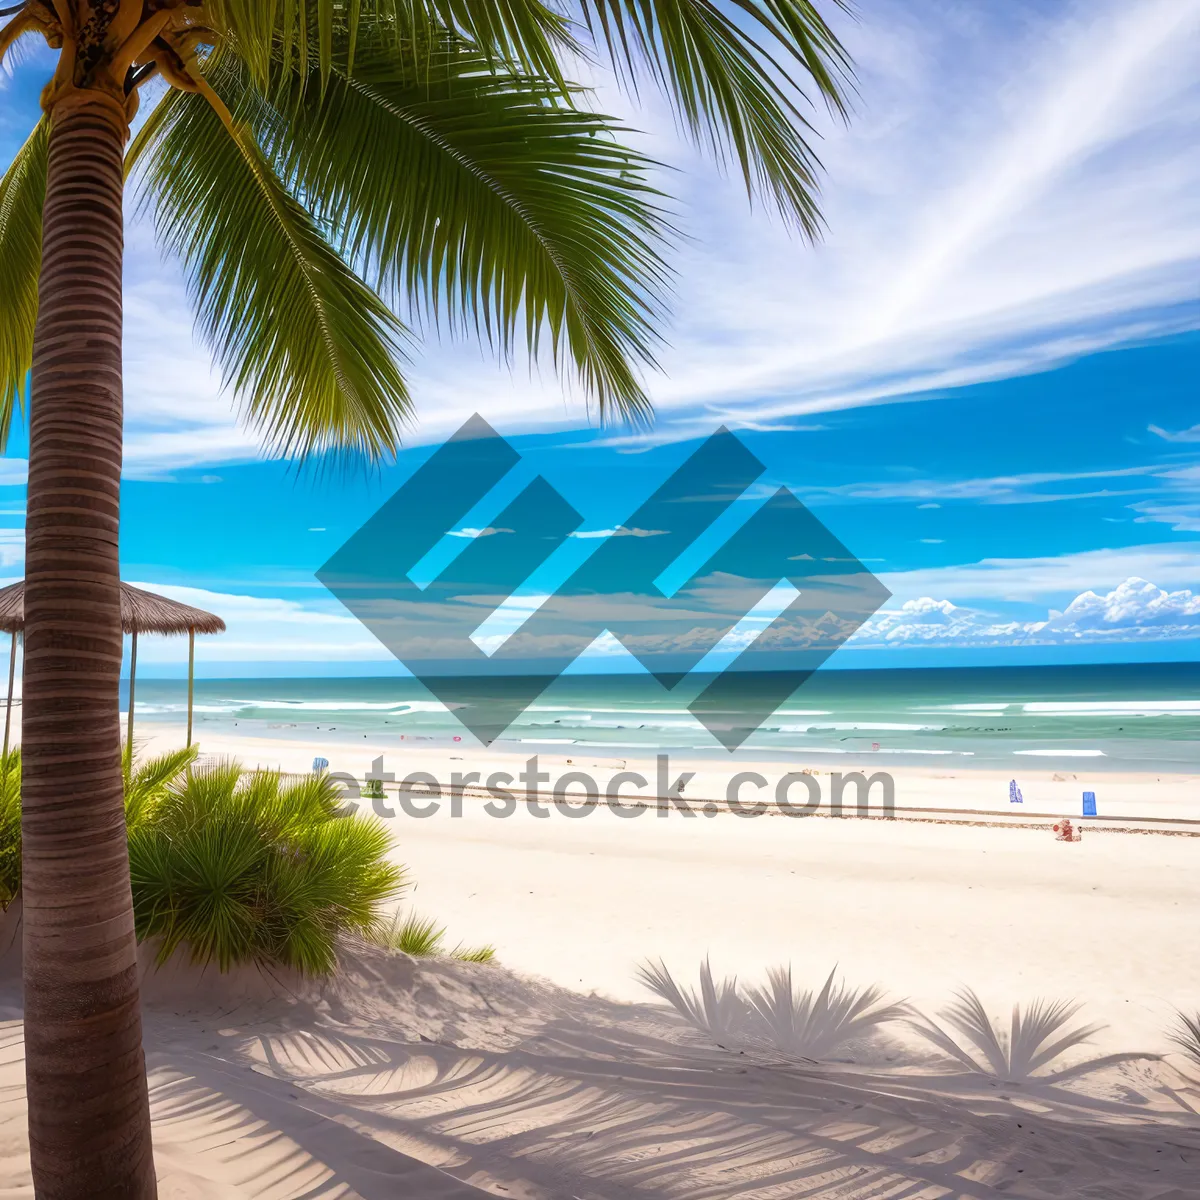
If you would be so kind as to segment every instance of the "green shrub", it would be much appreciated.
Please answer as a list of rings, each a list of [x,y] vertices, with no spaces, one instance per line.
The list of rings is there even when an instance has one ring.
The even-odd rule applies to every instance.
[[[391,838],[383,825],[367,817],[337,815],[342,802],[340,786],[324,774],[285,786],[276,772],[247,773],[234,762],[188,771],[154,800],[130,829],[129,840],[135,921],[139,939],[158,938],[160,962],[185,945],[196,963],[216,963],[222,971],[247,961],[293,968],[307,974],[327,974],[335,968],[337,936],[349,932],[369,937],[379,920],[379,905],[402,890],[403,870],[385,861]]]
[[[378,926],[372,939],[386,949],[403,953],[413,957],[432,957],[447,956],[462,961],[488,963],[495,960],[495,949],[490,944],[466,949],[460,944],[450,951],[445,950],[445,929],[431,919],[423,918],[414,913],[402,918],[398,911],[389,923]]]
[[[381,925],[379,907],[403,889],[403,870],[385,860],[391,839],[382,824],[366,816],[338,816],[343,800],[338,784],[325,775],[286,785],[277,772],[248,772],[233,761],[195,769],[195,749],[177,751],[125,769],[126,810],[135,923],[139,941],[157,938],[160,964],[182,947],[195,964],[215,963],[222,972],[243,963],[292,968],[310,975],[327,974],[335,968],[337,938],[345,932],[373,938]],[[6,908],[20,888],[20,752],[13,752],[0,766],[0,905]]]
[[[20,749],[12,749],[0,761],[0,910],[6,910],[16,897],[20,889],[21,867],[20,758]]]

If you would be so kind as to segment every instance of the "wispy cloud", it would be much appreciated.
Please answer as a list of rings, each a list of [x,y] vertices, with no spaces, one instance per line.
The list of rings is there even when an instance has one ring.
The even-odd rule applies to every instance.
[[[1152,522],[1168,524],[1175,532],[1200,532],[1200,502],[1172,504],[1166,503],[1142,502],[1131,506],[1139,515],[1133,519],[1138,523]]]
[[[484,528],[465,528],[455,531],[450,531],[449,536],[468,539],[475,539],[502,534],[511,534],[515,531],[510,528],[489,526]]]
[[[644,538],[664,535],[667,531],[663,530],[645,529],[634,527],[617,526],[615,528],[574,532],[569,536],[581,539],[606,539],[612,537],[629,537]]]
[[[1136,6],[1091,0],[1087,4],[1009,5],[991,8],[934,7],[881,2],[864,5],[862,25],[846,34],[863,67],[863,111],[847,133],[832,131],[825,147],[829,241],[814,254],[791,245],[766,223],[735,219],[733,190],[708,186],[712,227],[687,264],[705,269],[706,288],[685,293],[678,346],[659,397],[669,420],[705,421],[695,402],[712,397],[726,415],[762,422],[1036,370],[1093,350],[1197,324],[1200,164],[1192,151],[1200,115],[1200,2],[1163,0]]]
[[[1106,470],[1067,472],[1034,472],[1002,476],[939,480],[919,479],[853,483],[843,485],[811,486],[803,490],[808,494],[873,501],[948,500],[972,500],[993,503],[1023,503],[1080,497],[1077,493],[1067,497],[1057,492],[1049,493],[1036,491],[1039,487],[1077,481],[1109,479],[1134,479],[1151,476],[1172,477],[1176,474],[1156,464]],[[938,503],[922,503],[920,508],[938,508]],[[1113,491],[1105,490],[1087,495],[1112,495]]]
[[[291,600],[151,582],[133,582],[138,586],[217,614],[226,621],[227,633],[196,639],[197,662],[282,661],[343,662],[390,662],[394,659],[357,619],[327,607],[302,604]],[[177,638],[146,638],[138,643],[139,662],[179,663],[180,650]]]
[[[763,213],[749,214],[738,181],[723,178],[677,139],[670,116],[648,91],[634,106],[601,80],[597,102],[645,131],[642,145],[685,171],[670,178],[688,238],[679,255],[678,301],[661,374],[647,379],[660,413],[656,439],[705,434],[721,422],[750,429],[796,428],[805,415],[1039,370],[1087,352],[1200,325],[1200,157],[1194,153],[1200,122],[1200,0],[1075,0],[966,7],[934,0],[865,0],[843,35],[859,66],[862,100],[848,129],[820,119],[829,235],[820,248],[806,247]],[[240,430],[205,349],[196,344],[181,278],[171,265],[161,266],[147,226],[129,229],[126,344],[129,472],[149,475],[189,464],[245,460],[260,453],[257,437]],[[498,366],[493,355],[452,337],[427,343],[411,369],[419,419],[410,440],[439,440],[482,404],[502,431],[581,425],[588,417],[583,400],[540,365]],[[1194,431],[1162,432],[1167,439],[1190,440]]]
[[[1169,442],[1182,442],[1187,443],[1200,442],[1200,424],[1194,425],[1187,429],[1174,432],[1168,431],[1156,425],[1152,424],[1148,426],[1148,431]]]
[[[25,551],[25,532],[21,529],[0,529],[0,567],[23,566]]]

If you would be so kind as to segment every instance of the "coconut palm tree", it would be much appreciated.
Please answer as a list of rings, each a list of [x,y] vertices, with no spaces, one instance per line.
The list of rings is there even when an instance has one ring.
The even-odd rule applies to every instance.
[[[201,330],[250,423],[274,449],[294,457],[343,453],[376,459],[391,453],[412,410],[402,367],[411,336],[397,309],[472,326],[505,351],[519,341],[577,374],[601,417],[646,417],[649,407],[639,374],[652,360],[669,276],[662,249],[670,230],[646,160],[571,81],[591,54],[608,55],[624,86],[660,86],[689,133],[809,237],[819,231],[805,86],[840,114],[849,64],[810,0],[265,0],[28,0],[0,10],[0,60],[22,37],[41,37],[58,55],[42,96],[43,116],[0,184],[0,428],[30,385],[22,806],[27,1081],[33,1175],[40,1198],[154,1195],[122,796],[118,685],[121,657],[118,539],[122,427],[122,240],[126,178],[135,179],[154,217],[160,244],[181,260]]]

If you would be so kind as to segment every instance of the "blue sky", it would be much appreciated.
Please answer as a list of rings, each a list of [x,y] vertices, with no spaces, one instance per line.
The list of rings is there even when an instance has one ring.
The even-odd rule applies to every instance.
[[[389,656],[315,581],[313,571],[453,429],[477,409],[522,450],[524,477],[541,472],[585,516],[585,531],[613,528],[720,423],[737,430],[768,468],[767,482],[789,486],[889,586],[895,597],[830,665],[941,665],[974,662],[1200,659],[1200,91],[1200,0],[1058,3],[1047,0],[866,0],[843,35],[861,69],[858,111],[848,129],[820,119],[829,237],[815,249],[794,239],[674,136],[669,116],[649,97],[633,111],[599,79],[604,104],[644,130],[646,149],[683,170],[669,179],[688,240],[680,250],[678,298],[659,375],[648,380],[660,417],[646,436],[591,428],[583,401],[541,364],[498,364],[487,351],[431,333],[410,369],[420,417],[397,464],[367,477],[321,476],[263,459],[195,339],[179,273],[159,259],[146,221],[129,221],[126,302],[127,442],[123,537],[124,576],[223,613],[231,631],[197,649],[200,669],[210,674],[387,672]],[[46,60],[33,51],[0,80],[0,161],[7,161],[34,118]],[[0,576],[20,577],[25,445],[18,434],[0,465]],[[150,670],[177,670],[179,646],[148,642],[138,653]]]

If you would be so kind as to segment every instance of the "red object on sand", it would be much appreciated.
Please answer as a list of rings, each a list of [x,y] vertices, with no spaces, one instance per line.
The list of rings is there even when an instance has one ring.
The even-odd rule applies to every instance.
[[[1067,842],[1077,842],[1081,840],[1081,831],[1073,826],[1069,818],[1067,818],[1053,826],[1054,831],[1056,836],[1056,840]]]

